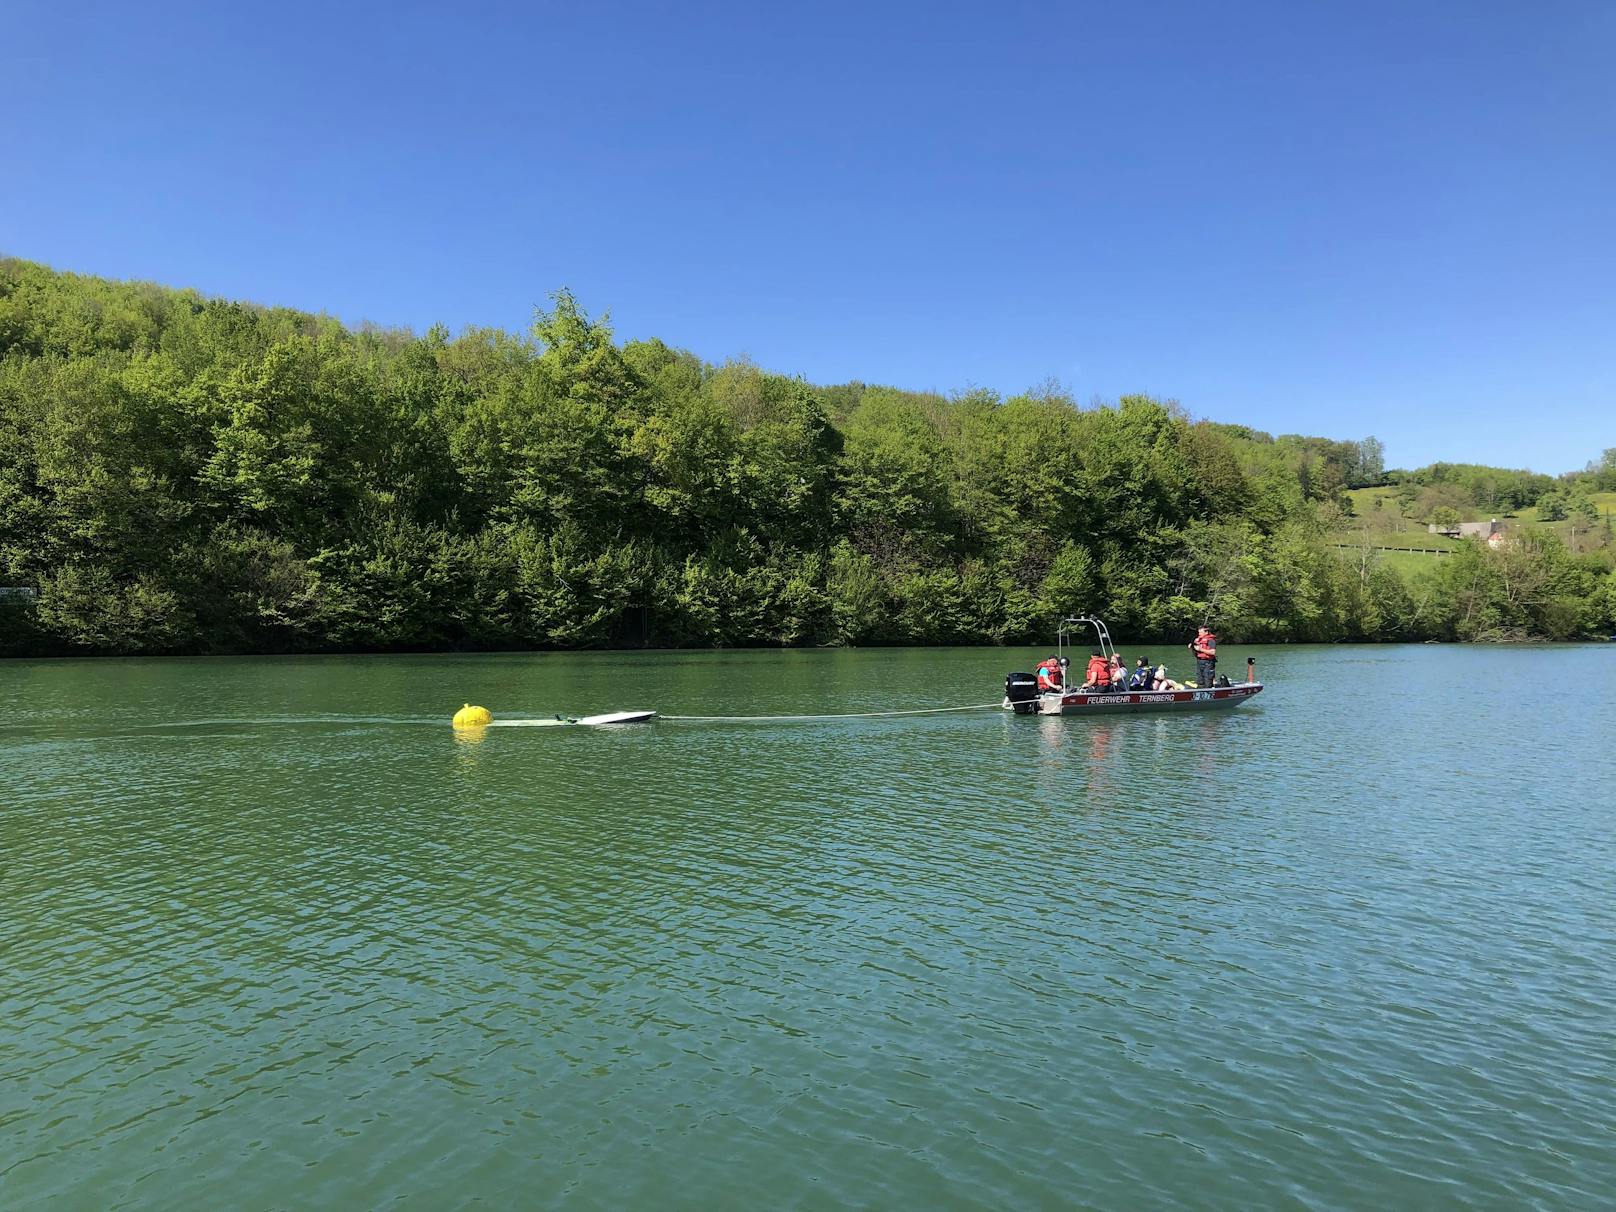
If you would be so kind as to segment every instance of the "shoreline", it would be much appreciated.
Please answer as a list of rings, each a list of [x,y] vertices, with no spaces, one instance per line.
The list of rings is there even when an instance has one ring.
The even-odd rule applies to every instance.
[[[76,653],[48,652],[0,655],[0,667],[11,662],[40,661],[142,661],[244,659],[318,659],[368,657],[396,658],[430,656],[503,657],[542,656],[589,656],[871,652],[905,650],[938,651],[1043,650],[1048,641],[1031,641],[1018,644],[898,644],[695,647],[488,648],[342,649],[279,651],[140,653]],[[1457,640],[1427,639],[1307,641],[1273,640],[1222,640],[1227,648],[1330,648],[1357,649],[1436,646],[1466,648],[1553,648],[1616,644],[1616,636],[1561,639],[1539,637]],[[1167,651],[1178,646],[1171,640],[1115,638],[1116,647]]]

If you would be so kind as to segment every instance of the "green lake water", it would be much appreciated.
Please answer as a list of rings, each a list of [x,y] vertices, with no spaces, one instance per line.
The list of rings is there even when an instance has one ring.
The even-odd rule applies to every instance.
[[[1255,654],[1269,690],[1232,713],[1067,719],[977,713],[785,723],[659,723],[608,730],[500,727],[458,739],[447,720],[467,700],[504,717],[645,707],[676,714],[852,712],[988,702],[1040,653],[984,649],[0,663],[8,717],[0,731],[0,1208],[216,1208],[1608,1208],[1616,1194],[1616,646],[1225,649],[1227,673]],[[1183,672],[1187,653],[1149,652]]]

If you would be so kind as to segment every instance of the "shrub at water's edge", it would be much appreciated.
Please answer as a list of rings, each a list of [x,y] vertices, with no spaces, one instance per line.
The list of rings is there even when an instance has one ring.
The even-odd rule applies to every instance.
[[[562,292],[529,333],[351,330],[327,317],[206,298],[192,292],[65,274],[19,260],[0,260],[0,585],[33,592],[0,592],[0,654],[227,652],[468,648],[1024,642],[1047,640],[1062,614],[1100,612],[1120,636],[1173,636],[1210,619],[1226,639],[1251,641],[1568,638],[1616,631],[1616,590],[1606,541],[1569,547],[1548,527],[1492,549],[1471,541],[1412,569],[1338,541],[1349,488],[1431,473],[1385,473],[1379,443],[1279,436],[1191,419],[1175,405],[1140,396],[1085,410],[1054,389],[1004,399],[981,390],[952,397],[851,384],[821,389],[738,361],[715,367],[654,340],[619,344]],[[1545,502],[1547,513],[1595,508],[1592,491],[1616,489],[1616,456],[1572,483],[1464,467],[1420,487],[1434,509],[1454,507],[1458,490]]]

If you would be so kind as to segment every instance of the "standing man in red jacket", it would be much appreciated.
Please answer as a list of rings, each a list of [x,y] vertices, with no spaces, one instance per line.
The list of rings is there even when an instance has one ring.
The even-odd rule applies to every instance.
[[[1214,686],[1216,662],[1216,636],[1208,626],[1203,625],[1199,628],[1196,638],[1186,646],[1193,652],[1196,663],[1196,685],[1201,688],[1209,688]]]

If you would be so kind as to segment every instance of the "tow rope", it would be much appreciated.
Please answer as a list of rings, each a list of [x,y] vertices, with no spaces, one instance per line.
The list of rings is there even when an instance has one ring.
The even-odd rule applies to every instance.
[[[802,722],[926,715],[980,710],[1001,707],[1001,701],[980,704],[937,708],[851,713],[823,714],[744,715],[720,715],[708,716],[663,714],[658,716],[660,720],[682,722]]]

